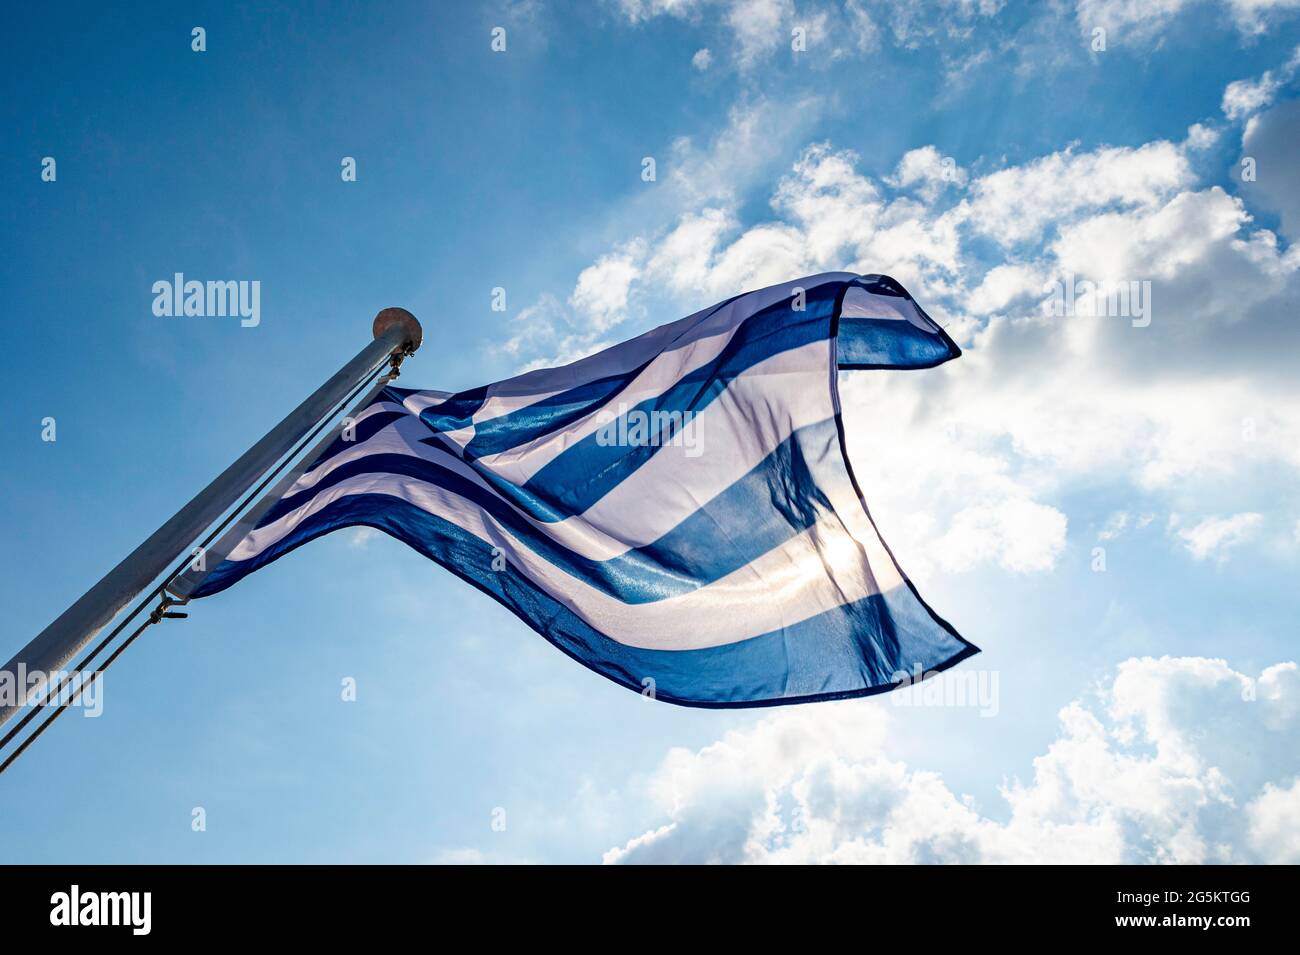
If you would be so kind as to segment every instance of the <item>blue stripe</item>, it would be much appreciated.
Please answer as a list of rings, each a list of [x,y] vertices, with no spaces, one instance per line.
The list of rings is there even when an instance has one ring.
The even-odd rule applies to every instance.
[[[652,680],[656,699],[684,705],[718,707],[767,705],[861,696],[893,689],[896,673],[939,672],[977,651],[930,614],[908,587],[856,601],[788,627],[729,645],[695,650],[669,651],[628,647],[600,633],[512,567],[494,572],[492,546],[451,523],[389,496],[363,495],[337,500],[275,547],[275,557],[321,535],[348,526],[365,525],[389,533],[498,600],[549,641],[596,672],[634,691],[643,692]],[[247,562],[252,565],[223,563],[194,593],[195,599],[218,593],[274,556]]]
[[[259,522],[259,528],[275,522],[329,488],[360,474],[402,475],[446,489],[487,512],[534,553],[579,580],[624,603],[640,604],[688,593],[737,570],[816,523],[820,516],[833,511],[812,472],[830,454],[838,455],[836,426],[833,418],[798,430],[749,472],[656,541],[604,561],[588,559],[553,540],[498,497],[463,476],[443,466],[407,455],[375,453],[340,465],[313,486],[279,500]],[[247,562],[249,571],[268,562],[267,552]],[[214,574],[226,572],[224,563]],[[272,550],[283,553],[279,543]]]
[[[836,339],[837,367],[843,369],[921,369],[933,367],[960,356],[961,350],[943,330],[897,281],[886,275],[869,275],[843,285],[837,300],[834,335]],[[848,288],[859,287],[875,295],[905,299],[934,328],[934,332],[927,332],[904,320],[886,320],[839,316],[839,304]]]
[[[420,416],[431,427],[438,431],[449,432],[460,430],[472,423],[473,416],[486,401],[488,386],[481,386],[470,390],[453,395],[441,402],[424,409]]]
[[[931,367],[957,356],[953,353],[956,346],[932,334],[928,334],[907,321],[858,318],[840,318],[837,342],[837,359],[839,368],[916,368]]]

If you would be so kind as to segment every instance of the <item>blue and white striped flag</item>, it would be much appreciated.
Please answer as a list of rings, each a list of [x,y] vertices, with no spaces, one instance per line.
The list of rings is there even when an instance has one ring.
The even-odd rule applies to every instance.
[[[377,528],[408,544],[504,604],[565,653],[617,683],[674,703],[716,707],[765,705],[850,697],[892,689],[901,678],[942,670],[978,651],[923,602],[877,533],[847,461],[837,384],[838,368],[931,368],[961,353],[897,282],[885,276],[827,273],[747,293],[566,366],[533,372],[457,394],[388,387],[355,418],[355,434],[344,434],[316,458],[191,596],[210,596],[318,535],[357,524]]]

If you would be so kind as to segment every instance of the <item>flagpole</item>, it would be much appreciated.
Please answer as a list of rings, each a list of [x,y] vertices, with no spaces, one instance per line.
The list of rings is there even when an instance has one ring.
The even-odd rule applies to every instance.
[[[311,449],[300,457],[297,464],[286,472],[278,482],[255,504],[244,512],[217,541],[206,548],[203,555],[204,559],[198,567],[191,566],[171,579],[166,586],[166,592],[183,601],[187,601],[191,595],[257,524],[264,514],[285,496],[306,471],[344,432],[350,422],[371,405],[395,375],[385,375],[378,380]]]
[[[108,573],[22,649],[3,667],[16,690],[16,698],[0,699],[0,726],[9,719],[107,623],[187,552],[197,538],[225,512],[377,367],[391,359],[399,360],[417,350],[423,338],[418,320],[403,308],[383,309],[374,320],[372,341]]]

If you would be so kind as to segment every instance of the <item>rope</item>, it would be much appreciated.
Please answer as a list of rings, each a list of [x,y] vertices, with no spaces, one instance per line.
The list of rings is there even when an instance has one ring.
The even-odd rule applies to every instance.
[[[168,604],[166,598],[131,635],[107,657],[102,665],[92,672],[90,678],[79,686],[68,701],[64,702],[28,735],[0,765],[0,774],[4,773],[35,740],[67,709],[76,703],[85,687],[93,683],[142,632],[165,617],[171,617],[177,615],[161,612]],[[34,709],[23,719],[28,720],[39,711]],[[79,668],[76,673],[85,672]],[[13,730],[15,734],[21,726]],[[62,692],[62,687],[57,692]]]
[[[372,384],[387,365],[382,363],[333,407],[334,408],[264,478],[197,546],[204,549],[223,532],[297,457],[354,398]],[[62,704],[23,741],[0,765],[1,775],[58,716],[78,699],[87,682],[92,683],[147,627],[167,618],[186,617],[186,614],[166,612],[168,607],[185,602],[165,596],[147,620],[131,634],[77,690],[71,700]],[[64,674],[56,688],[45,695],[47,700],[55,699],[75,676],[84,673],[88,664],[103,651],[152,600],[163,594],[168,583],[187,568],[191,558],[187,556],[104,638],[77,664],[73,671]],[[34,705],[0,740],[1,751],[39,714],[38,703]],[[399,375],[404,352],[390,357],[391,370],[384,382],[391,381]]]

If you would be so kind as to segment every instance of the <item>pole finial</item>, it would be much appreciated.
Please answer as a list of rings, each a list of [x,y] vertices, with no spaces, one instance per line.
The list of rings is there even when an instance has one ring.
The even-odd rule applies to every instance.
[[[375,338],[379,338],[395,325],[401,326],[404,333],[404,342],[411,353],[417,350],[422,342],[422,328],[419,322],[411,312],[399,307],[389,307],[383,309],[376,315],[373,325],[373,334]]]

